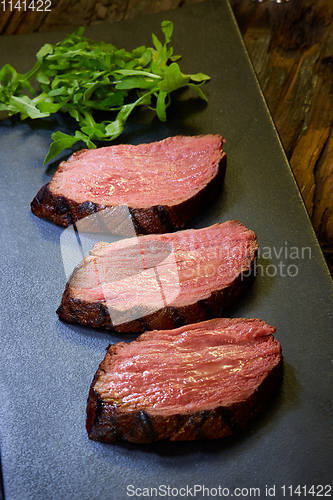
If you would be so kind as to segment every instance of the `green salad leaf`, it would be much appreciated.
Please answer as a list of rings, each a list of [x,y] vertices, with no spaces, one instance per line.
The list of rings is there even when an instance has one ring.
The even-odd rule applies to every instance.
[[[210,77],[202,73],[184,74],[177,62],[181,56],[174,54],[174,49],[170,46],[173,29],[172,21],[163,20],[161,24],[161,29],[164,36],[163,42],[154,34],[152,34],[153,47],[139,46],[131,51],[116,48],[113,44],[93,41],[84,36],[84,27],[80,28],[54,45],[48,43],[41,47],[36,55],[36,63],[26,74],[20,74],[8,63],[0,69],[0,111],[6,111],[11,115],[18,114],[22,120],[44,118],[58,112],[67,113],[77,122],[77,129],[73,135],[57,131],[52,134],[52,142],[44,162],[48,162],[60,154],[65,149],[72,148],[77,142],[82,142],[89,148],[96,148],[95,141],[112,141],[123,133],[126,122],[135,108],[143,105],[154,111],[159,119],[164,122],[167,118],[167,109],[171,101],[170,94],[176,90],[185,87],[192,87],[197,91],[200,98],[207,100],[201,87]],[[107,119],[98,121],[96,115],[97,111],[108,111]]]

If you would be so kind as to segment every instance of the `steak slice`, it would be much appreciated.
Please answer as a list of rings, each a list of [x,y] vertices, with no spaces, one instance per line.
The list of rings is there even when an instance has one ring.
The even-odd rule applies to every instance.
[[[74,271],[66,286],[58,312],[60,319],[72,323],[79,323],[86,326],[109,329],[120,332],[143,332],[147,330],[172,328],[222,315],[224,310],[230,307],[250,282],[252,268],[257,255],[257,242],[255,233],[236,220],[196,230],[185,230],[173,233],[158,235],[148,235],[125,239],[110,243],[99,242],[93,248],[90,253]]]
[[[222,149],[223,139],[220,135],[202,135],[200,136],[175,136],[153,143],[137,145],[118,145],[91,150],[83,150],[73,154],[67,161],[61,163],[50,182],[41,188],[31,203],[31,210],[35,215],[65,227],[93,213],[112,207],[127,205],[137,234],[161,233],[183,228],[189,219],[195,215],[201,207],[215,198],[221,188],[226,164],[226,156]]]
[[[87,408],[87,430],[90,438],[99,441],[111,442],[122,440],[138,443],[145,443],[167,439],[172,441],[221,438],[243,429],[252,418],[264,408],[280,381],[282,360],[280,343],[272,336],[276,329],[259,319],[229,318],[219,318],[170,330],[146,332],[135,341],[128,343],[121,342],[110,346],[104,359],[98,369],[90,389]]]

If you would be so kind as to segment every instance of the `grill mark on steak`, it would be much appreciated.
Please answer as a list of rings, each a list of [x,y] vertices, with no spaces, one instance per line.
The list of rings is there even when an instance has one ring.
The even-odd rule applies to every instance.
[[[173,327],[179,327],[185,324],[186,322],[185,316],[181,314],[181,312],[180,308],[171,307],[170,310],[170,317],[173,323]]]
[[[241,428],[240,424],[236,420],[234,415],[230,408],[225,407],[221,407],[219,410],[222,420],[223,421],[225,426],[230,429],[230,434],[232,434],[240,432]]]
[[[142,332],[148,329],[149,329],[149,325],[148,325],[145,317],[141,318],[137,318],[139,319],[137,321],[140,326],[140,327],[139,331]],[[108,316],[109,321],[110,320],[110,316]]]
[[[94,213],[121,205],[127,205],[131,214],[133,223],[137,234],[162,233],[184,228],[188,221],[207,204],[211,204],[221,190],[226,166],[226,155],[222,150],[222,144],[224,140],[221,136],[206,135],[208,136],[184,137],[172,137],[158,143],[150,143],[152,148],[164,143],[182,141],[193,140],[193,141],[206,139],[210,140],[217,139],[216,148],[220,148],[219,158],[215,175],[197,188],[188,197],[178,201],[171,198],[168,204],[157,203],[149,207],[143,207],[131,206],[131,202],[118,204],[102,202],[102,198],[97,201],[87,199],[79,202],[65,193],[56,191],[53,187],[56,178],[61,175],[78,160],[84,162],[85,155],[91,155],[91,151],[85,150],[75,153],[65,162],[61,163],[50,182],[41,188],[31,203],[31,210],[36,216],[49,220],[58,225],[66,227],[75,222]],[[179,166],[179,176],[182,172],[183,167]],[[117,148],[119,146],[112,146],[108,148]],[[171,186],[170,193],[174,192]]]
[[[166,439],[173,441],[219,438],[242,432],[267,406],[282,382],[282,357],[279,343],[273,336],[274,328],[259,320],[221,318],[183,327],[175,330],[148,332],[140,336],[137,341],[112,345],[96,373],[90,389],[87,407],[87,430],[90,438],[98,441],[113,442],[120,440],[125,440],[135,443],[147,443]],[[135,357],[136,363],[147,363],[147,370],[156,366],[156,360],[149,363],[147,345],[152,342],[151,356],[154,356],[154,349],[160,349],[161,364],[164,356],[169,359],[169,351],[175,352],[172,369],[185,370],[183,377],[188,376],[186,365],[182,368],[182,363],[177,350],[178,341],[184,342],[184,364],[190,354],[190,347],[192,344],[194,369],[198,371],[198,380],[203,376],[197,360],[200,355],[206,356],[204,346],[211,346],[214,351],[219,329],[225,338],[225,348],[221,347],[220,356],[228,364],[230,347],[234,346],[241,357],[243,344],[251,355],[248,361],[252,365],[245,367],[244,378],[248,386],[239,387],[242,375],[235,379],[231,368],[230,375],[218,371],[212,380],[217,380],[221,377],[221,387],[216,396],[216,406],[212,408],[212,402],[207,401],[203,387],[197,386],[197,395],[192,391],[191,410],[185,410],[180,400],[176,399],[175,412],[165,410],[164,395],[161,395],[161,403],[149,403],[149,397],[145,400],[144,392],[133,404],[130,397],[125,403],[121,398],[122,386],[113,385],[118,378],[114,378],[113,372],[127,376],[122,367],[126,367],[126,360],[131,361],[131,356]],[[168,384],[172,383],[172,373],[162,371],[158,374],[153,370],[149,392],[154,391],[155,385],[165,391],[165,395],[168,399]],[[140,364],[135,371],[131,370],[131,379],[128,395],[140,389]],[[226,391],[230,391],[233,383],[236,389],[232,400]],[[176,385],[173,391],[185,390],[187,386],[180,382],[179,390]],[[112,399],[113,389],[118,393],[116,400]],[[206,408],[199,408],[197,401],[202,405],[209,404]],[[204,344],[200,343],[200,335],[203,335]],[[208,390],[211,383],[207,377]],[[247,373],[251,374],[249,380]],[[140,398],[144,397],[142,404]]]
[[[151,442],[155,441],[157,436],[156,435],[150,416],[143,410],[137,413],[139,422],[140,427],[141,425],[143,435],[145,436],[147,440]]]
[[[203,428],[205,423],[206,423],[210,416],[210,411],[204,410],[189,416],[185,421],[182,427],[178,430],[176,434],[173,435],[173,440],[181,440],[182,436],[191,436],[192,440],[205,439],[205,433]]]
[[[129,210],[132,222],[134,226],[135,233],[138,234],[146,234],[146,232],[144,228],[139,221],[139,214],[138,210],[130,208],[129,209]]]
[[[84,201],[79,207],[79,211],[82,213],[92,214],[93,213],[101,210],[101,208],[98,204],[94,203],[91,201]]]
[[[206,317],[213,317],[214,315],[214,311],[212,306],[207,299],[205,299],[199,301],[199,304],[202,308]]]
[[[49,189],[49,183],[41,187],[31,204],[31,209],[33,213],[41,218],[52,220],[57,220],[57,224],[61,226],[66,227],[74,223],[77,218],[71,202],[63,196],[54,196]]]
[[[154,207],[153,208],[153,209],[160,221],[162,227],[163,226],[164,227],[164,231],[166,232],[170,232],[174,230],[174,224],[171,222],[168,211],[163,205],[159,205]]]

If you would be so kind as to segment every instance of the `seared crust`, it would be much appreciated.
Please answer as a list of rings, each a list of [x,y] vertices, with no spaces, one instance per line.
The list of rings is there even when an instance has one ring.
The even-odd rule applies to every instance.
[[[240,274],[229,286],[221,290],[214,291],[207,299],[181,307],[166,307],[146,316],[133,321],[113,326],[108,309],[105,303],[101,302],[94,302],[82,301],[71,296],[71,289],[68,283],[63,294],[60,306],[56,311],[60,319],[69,323],[78,323],[82,325],[97,328],[103,328],[117,332],[124,333],[141,333],[147,330],[162,329],[172,329],[183,325],[203,321],[215,317],[220,317],[234,304],[237,299],[246,289],[253,280],[254,273],[255,257],[249,268],[246,272]]]
[[[177,414],[165,417],[152,415],[144,411],[128,412],[120,411],[121,405],[114,403],[104,402],[94,387],[100,372],[103,368],[101,363],[91,385],[88,400],[86,426],[89,438],[93,440],[112,443],[121,440],[136,443],[149,443],[160,440],[181,441],[190,441],[200,439],[213,439],[225,437],[244,430],[247,426],[260,412],[264,410],[270,400],[272,395],[280,385],[282,378],[282,356],[280,362],[266,377],[262,383],[249,399],[225,407],[221,406],[211,410],[200,411],[193,414]],[[108,353],[115,354],[116,350],[116,345],[110,347]]]
[[[216,198],[221,188],[225,174],[226,164],[226,154],[223,153],[216,176],[200,191],[194,196],[177,205],[167,206],[160,205],[147,208],[129,208],[137,234],[146,234],[170,232],[175,230],[184,228],[187,222],[207,203],[209,203]],[[67,227],[78,220],[109,207],[88,201],[80,204],[63,196],[53,194],[49,187],[49,184],[45,184],[39,191],[31,203],[31,210],[38,217],[52,221],[54,223],[63,227]]]

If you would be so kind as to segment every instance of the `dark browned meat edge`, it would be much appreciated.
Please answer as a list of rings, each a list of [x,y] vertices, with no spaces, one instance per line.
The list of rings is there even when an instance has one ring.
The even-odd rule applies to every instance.
[[[134,443],[149,443],[162,440],[179,441],[190,441],[200,439],[213,439],[226,437],[244,430],[252,420],[268,406],[273,395],[278,389],[282,379],[283,366],[282,357],[280,361],[268,374],[256,391],[247,400],[224,407],[218,407],[214,409],[201,411],[191,414],[177,414],[165,417],[165,416],[150,415],[146,411],[141,411],[124,413],[120,412],[115,404],[104,402],[94,387],[95,381],[100,374],[102,362],[99,367],[90,388],[87,406],[87,413],[86,426],[89,438],[93,440],[106,442],[127,441]],[[112,356],[116,351],[116,344],[108,348]]]
[[[205,208],[205,204],[209,203],[216,198],[220,190],[224,178],[226,166],[226,154],[223,152],[217,173],[213,179],[200,191],[194,196],[177,205],[168,206],[160,205],[147,208],[129,208],[137,234],[146,234],[170,232],[175,230],[184,228],[186,224],[201,208]],[[58,225],[66,227],[87,216],[107,208],[106,206],[87,201],[81,204],[74,201],[63,196],[53,194],[49,189],[48,184],[45,184],[39,191],[31,203],[31,210],[38,217],[49,220]]]
[[[248,270],[244,273],[240,273],[236,279],[227,287],[223,289],[215,291],[206,299],[181,307],[174,307],[168,306],[141,318],[125,323],[119,325],[113,326],[107,306],[101,302],[92,302],[80,300],[72,297],[70,287],[70,279],[66,286],[59,308],[57,310],[60,319],[70,323],[78,323],[85,326],[96,328],[103,328],[117,332],[124,333],[141,333],[147,330],[162,329],[171,329],[188,324],[202,321],[216,317],[220,317],[234,304],[236,300],[245,290],[253,280],[254,274],[255,257]]]

